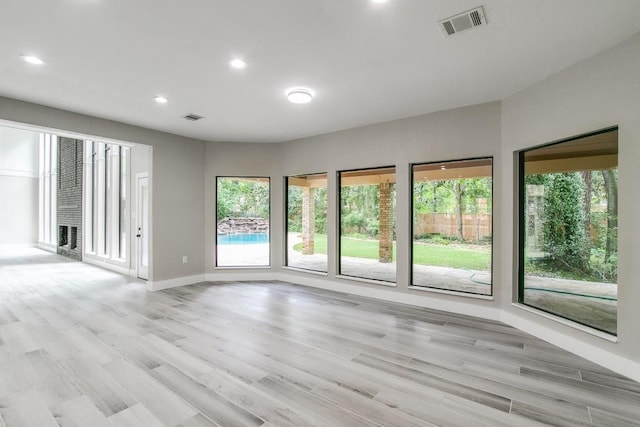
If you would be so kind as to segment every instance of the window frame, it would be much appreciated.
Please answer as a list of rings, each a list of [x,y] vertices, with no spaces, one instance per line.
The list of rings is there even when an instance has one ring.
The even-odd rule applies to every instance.
[[[127,227],[131,220],[131,210],[128,204],[122,205],[122,188],[130,195],[131,181],[131,147],[127,145],[87,138],[84,142],[84,160],[83,209],[84,223],[83,256],[123,267],[130,267],[132,262],[130,255],[131,236]],[[124,225],[126,236],[122,243],[122,225]],[[125,252],[124,257],[121,250],[124,242]],[[121,175],[123,165],[125,170],[125,176]]]
[[[289,200],[289,178],[295,178],[322,175],[326,176],[327,180],[327,186],[325,187],[327,192],[327,219],[328,217],[329,208],[328,179],[328,172],[320,172],[316,173],[302,174],[283,176],[284,184],[284,240],[283,238],[284,246],[283,267],[299,270],[306,272],[325,274],[328,274],[329,266],[329,253],[326,254],[327,260],[327,269],[326,271],[294,266],[289,266],[288,245],[288,218],[289,214],[288,210]],[[329,230],[327,229],[327,240],[329,237]],[[327,241],[327,246],[329,245],[329,242]],[[327,223],[327,228],[328,228],[328,221]]]
[[[215,186],[214,191],[214,269],[266,269],[272,267],[272,212],[271,205],[272,195],[271,176],[245,175],[216,175],[214,179]],[[268,211],[269,215],[268,222],[269,226],[268,255],[268,264],[264,265],[232,266],[218,266],[218,234],[217,230],[218,220],[218,181],[220,178],[229,179],[266,179],[268,183],[268,193],[269,197],[268,204]]]
[[[495,188],[494,155],[488,156],[482,156],[441,161],[418,162],[409,164],[409,175],[410,173],[409,186],[410,201],[409,208],[410,225],[409,244],[409,286],[413,289],[418,289],[436,292],[444,292],[464,296],[494,298],[494,244],[495,194],[494,192]],[[491,160],[491,262],[491,275],[490,293],[487,294],[427,286],[423,286],[414,284],[414,221],[415,217],[414,212],[414,167],[422,165],[441,164],[471,161],[476,160]]]
[[[555,321],[572,324],[581,329],[586,328],[586,330],[604,334],[611,337],[617,337],[617,334],[579,321],[562,315],[558,313],[549,311],[539,307],[525,303],[525,257],[526,235],[525,215],[522,214],[525,209],[526,189],[524,188],[525,182],[525,153],[538,149],[549,147],[611,132],[619,132],[619,126],[615,125],[594,131],[576,135],[529,147],[516,151],[517,159],[517,180],[515,183],[515,189],[518,208],[515,213],[516,217],[517,231],[517,260],[518,260],[516,277],[517,281],[516,285],[517,293],[513,299],[515,303],[520,305],[527,309],[550,318]],[[619,311],[616,306],[616,323],[618,323],[619,317]],[[615,286],[620,286],[617,282]],[[617,154],[619,160],[619,151]]]
[[[336,276],[351,280],[369,282],[382,284],[388,286],[397,286],[397,278],[398,266],[397,259],[394,261],[396,266],[395,273],[395,280],[392,281],[359,276],[356,276],[342,273],[341,252],[341,239],[343,226],[342,225],[342,174],[348,172],[371,171],[385,169],[393,169],[396,179],[394,183],[397,191],[397,178],[398,174],[396,165],[386,165],[384,166],[378,166],[337,170],[336,173],[336,198],[337,221],[336,228]],[[397,229],[394,223],[394,231],[397,235]],[[394,213],[397,219],[397,207]],[[397,206],[397,192],[395,200]],[[392,241],[392,252],[393,250],[393,239]]]
[[[58,163],[58,139],[57,135],[41,132],[38,137],[38,236],[37,243],[48,248],[54,248],[58,246],[57,208],[57,192],[59,184]]]

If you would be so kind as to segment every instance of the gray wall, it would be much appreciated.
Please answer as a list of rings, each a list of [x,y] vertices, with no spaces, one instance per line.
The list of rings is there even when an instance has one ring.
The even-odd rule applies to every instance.
[[[38,236],[38,135],[32,132],[0,127],[0,245],[36,245]]]
[[[200,141],[93,117],[11,99],[0,97],[0,119],[4,120],[93,136],[149,145],[153,147],[153,156],[151,168],[152,214],[152,230],[150,280],[157,281],[200,274],[204,272],[204,258],[203,254],[204,240],[204,181],[204,144]],[[182,255],[189,255],[189,264],[182,264]]]
[[[640,229],[637,225],[640,208],[640,187],[637,183],[640,160],[640,36],[636,36],[626,42],[548,78],[544,81],[517,93],[503,101],[502,120],[503,161],[502,166],[502,219],[503,241],[501,281],[503,285],[501,301],[504,310],[551,328],[567,337],[603,348],[613,353],[640,363],[640,335],[637,330],[640,323],[640,286],[637,281],[640,276]],[[618,343],[613,343],[521,310],[511,304],[516,295],[514,287],[508,285],[516,283],[514,265],[514,209],[514,151],[571,136],[607,127],[619,124],[619,268]]]

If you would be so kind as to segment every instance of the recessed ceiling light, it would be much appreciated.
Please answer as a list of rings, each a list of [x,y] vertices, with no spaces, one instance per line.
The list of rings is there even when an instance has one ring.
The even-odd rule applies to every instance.
[[[21,55],[20,57],[25,61],[32,64],[37,65],[43,65],[44,63],[45,62],[41,59],[35,56],[27,55]]]
[[[231,67],[237,69],[242,69],[246,67],[248,65],[247,64],[244,60],[237,58],[236,58],[229,60],[229,62],[228,62]]]
[[[389,0],[370,0],[374,3],[378,3],[379,4],[387,2]]]
[[[312,99],[314,95],[313,91],[311,89],[300,87],[291,88],[286,91],[286,95],[289,101],[293,103],[300,104],[304,104],[309,103]]]
[[[168,102],[168,99],[166,97],[160,96],[155,96],[153,99],[158,103],[163,104]]]

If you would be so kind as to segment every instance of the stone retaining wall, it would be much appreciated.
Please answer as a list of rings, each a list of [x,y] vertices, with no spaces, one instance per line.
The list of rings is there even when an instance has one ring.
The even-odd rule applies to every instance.
[[[217,222],[217,228],[218,234],[235,234],[258,233],[269,233],[269,221],[262,218],[225,218]]]

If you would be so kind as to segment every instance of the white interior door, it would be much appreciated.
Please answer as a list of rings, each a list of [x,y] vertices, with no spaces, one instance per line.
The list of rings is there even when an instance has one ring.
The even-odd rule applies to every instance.
[[[149,198],[148,175],[137,175],[137,229],[136,233],[137,247],[137,276],[141,279],[148,280],[148,246],[149,217],[148,213],[149,209]]]

